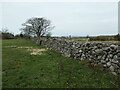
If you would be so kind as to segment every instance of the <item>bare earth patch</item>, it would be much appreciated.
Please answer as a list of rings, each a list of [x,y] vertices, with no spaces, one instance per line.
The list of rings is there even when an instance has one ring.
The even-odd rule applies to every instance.
[[[6,46],[4,47],[16,48],[18,47],[16,46]]]
[[[28,47],[24,46],[26,47],[16,47],[19,48],[23,48],[28,49],[32,49],[32,47]]]
[[[25,47],[27,46],[22,47],[12,46],[5,46],[7,47],[16,48],[20,48],[18,49],[23,48],[28,50],[26,51],[29,51],[31,55],[41,55],[42,53],[43,52],[48,50],[44,49],[33,49],[33,47]]]
[[[28,49],[28,51],[32,52],[29,54],[34,55],[41,55],[43,51],[46,51],[46,49]]]

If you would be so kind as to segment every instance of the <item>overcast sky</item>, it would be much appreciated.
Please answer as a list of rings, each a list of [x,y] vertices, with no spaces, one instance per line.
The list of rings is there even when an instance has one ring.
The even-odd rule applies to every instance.
[[[116,2],[78,2],[74,3],[66,2],[55,2],[44,2],[46,3],[38,2],[31,2],[33,3],[23,2],[13,2],[9,3],[6,2],[2,3],[2,26],[3,28],[6,27],[8,28],[10,32],[12,32],[16,34],[20,33],[19,29],[23,26],[20,25],[23,23],[28,19],[32,17],[44,17],[52,21],[52,24],[56,26],[55,27],[52,31],[53,36],[66,36],[70,35],[75,36],[97,35],[106,35],[117,34],[118,32],[118,3]]]

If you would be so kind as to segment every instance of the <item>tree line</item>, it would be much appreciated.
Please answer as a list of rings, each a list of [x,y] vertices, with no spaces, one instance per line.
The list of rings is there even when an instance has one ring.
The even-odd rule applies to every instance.
[[[11,39],[24,37],[25,38],[29,38],[30,40],[30,37],[34,37],[38,38],[39,41],[40,39],[40,38],[45,36],[46,37],[50,37],[51,36],[51,32],[50,32],[54,27],[51,23],[51,21],[43,17],[39,18],[37,17],[33,17],[29,19],[24,23],[22,24],[22,28],[20,29],[21,33],[20,34],[13,36],[15,35],[7,31],[9,30],[5,28],[4,29],[3,28],[1,32],[2,36],[2,39]]]
[[[120,34],[116,34],[118,35],[106,36],[102,36],[90,37],[89,38],[90,41],[120,41]]]
[[[54,29],[55,26],[52,25],[50,20],[47,19],[43,17],[38,18],[40,17],[33,17],[31,18],[30,18],[25,22],[22,24],[22,28],[20,28],[21,33],[16,35],[13,35],[15,34],[9,32],[7,28],[2,29],[2,31],[0,32],[2,35],[0,35],[1,36],[2,36],[2,39],[7,39],[22,38],[26,38],[30,39],[32,37],[36,37],[39,43],[42,36],[43,37],[47,37],[47,38],[51,36],[52,35],[51,30]],[[120,34],[116,34],[118,35],[110,36],[101,36],[91,37],[87,37],[85,38],[89,38],[91,42],[92,41],[106,41],[111,40],[120,41]]]

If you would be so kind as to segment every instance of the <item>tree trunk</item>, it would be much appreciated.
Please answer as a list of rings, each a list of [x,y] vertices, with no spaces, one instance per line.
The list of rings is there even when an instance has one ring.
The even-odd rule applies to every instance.
[[[35,42],[39,45],[43,44],[42,43],[41,37],[37,37],[37,42]]]
[[[42,43],[42,40],[40,39],[39,45],[43,44]]]

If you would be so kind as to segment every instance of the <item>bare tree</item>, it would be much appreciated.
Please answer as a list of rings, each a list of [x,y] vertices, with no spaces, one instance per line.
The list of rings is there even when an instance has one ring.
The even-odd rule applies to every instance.
[[[39,41],[42,36],[46,36],[50,31],[51,30],[55,27],[51,25],[51,21],[46,19],[42,17],[43,18],[40,18],[34,17],[29,19],[24,23],[21,25],[25,27],[23,28],[22,29],[22,30],[25,34],[35,36],[38,38]]]
[[[29,40],[31,35],[32,35],[31,28],[30,26],[26,26],[26,27],[20,29],[21,33],[22,34],[28,37],[29,37]]]

